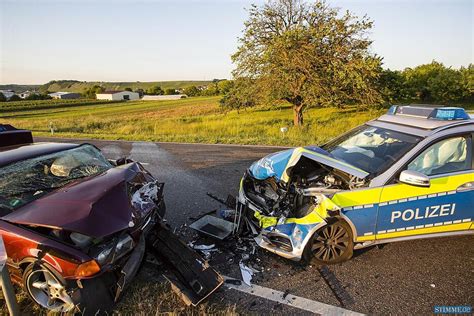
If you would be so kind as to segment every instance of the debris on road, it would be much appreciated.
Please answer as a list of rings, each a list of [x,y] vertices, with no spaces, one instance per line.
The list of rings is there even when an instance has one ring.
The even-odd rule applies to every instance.
[[[222,240],[229,236],[234,230],[234,223],[228,221],[214,216],[209,215],[205,215],[205,216],[196,221],[192,223],[189,227],[197,231],[212,237]]]
[[[164,262],[168,264],[168,266],[173,273],[164,275],[172,285],[172,289],[181,297],[186,304],[196,306],[222,285],[224,281],[221,275],[216,271],[194,250],[183,242],[176,236],[165,226],[161,225],[160,229],[155,230],[149,238],[154,253]]]
[[[235,280],[250,286],[252,281],[256,273],[262,273],[265,269],[260,266],[260,260],[257,256],[256,250],[257,246],[253,237],[254,233],[250,227],[243,219],[242,212],[235,206],[235,198],[229,195],[226,201],[208,192],[208,196],[228,207],[223,209],[205,213],[206,214],[201,217],[188,226],[201,234],[187,245],[203,254],[204,258],[210,259],[212,254],[218,252],[220,261],[236,274],[240,270],[242,281]],[[230,266],[234,263],[238,263],[238,270],[234,269]],[[211,238],[212,242],[207,241]],[[199,240],[204,238],[206,241]]]
[[[253,270],[247,266],[241,261],[240,260],[239,266],[240,268],[243,281],[243,282],[249,286],[251,286],[251,282],[253,275]]]

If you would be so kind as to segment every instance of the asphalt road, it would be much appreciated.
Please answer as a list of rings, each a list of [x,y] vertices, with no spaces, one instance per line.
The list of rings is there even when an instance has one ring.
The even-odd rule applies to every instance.
[[[321,267],[299,265],[262,250],[258,253],[265,270],[257,280],[258,284],[295,295],[368,314],[432,314],[434,305],[474,305],[474,249],[472,236],[463,236],[400,242],[356,252],[353,259],[344,263],[327,267],[322,278]],[[222,197],[237,193],[240,179],[246,168],[254,161],[269,153],[279,150],[275,147],[264,147],[225,145],[185,144],[141,142],[102,141],[88,141],[101,148],[108,158],[128,157],[146,164],[146,168],[159,180],[165,182],[165,195],[168,223],[177,228],[193,222],[192,218],[214,209],[223,208],[220,204],[207,196],[207,191]],[[277,306],[273,303],[247,295],[228,295],[221,293],[212,299],[238,304],[248,311],[265,314],[270,310],[283,314],[295,314],[301,311],[284,306]],[[80,140],[56,140],[54,141],[82,142]],[[237,273],[238,268],[224,273]]]

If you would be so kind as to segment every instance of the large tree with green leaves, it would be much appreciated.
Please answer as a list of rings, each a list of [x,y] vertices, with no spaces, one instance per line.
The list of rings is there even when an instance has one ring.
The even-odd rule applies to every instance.
[[[249,10],[249,17],[245,24],[243,36],[239,40],[239,48],[232,58],[236,68],[233,73],[235,79],[244,78],[254,80],[264,94],[262,98],[266,100],[286,100],[292,104],[294,113],[294,125],[303,124],[303,110],[310,106],[341,106],[348,103],[373,104],[381,100],[375,84],[381,70],[381,58],[370,53],[369,48],[372,42],[366,35],[373,23],[367,17],[359,18],[348,12],[340,13],[338,9],[329,6],[324,1],[308,2],[301,0],[270,0],[260,6],[252,5]]]

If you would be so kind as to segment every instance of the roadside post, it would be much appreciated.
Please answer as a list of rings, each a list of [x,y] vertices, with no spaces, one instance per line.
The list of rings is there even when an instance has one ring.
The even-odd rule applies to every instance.
[[[6,266],[7,259],[7,255],[4,244],[3,238],[0,235],[0,265],[1,279],[0,284],[3,292],[3,296],[5,300],[9,313],[12,316],[20,315],[18,305],[16,301],[16,297],[10,278],[7,265]]]

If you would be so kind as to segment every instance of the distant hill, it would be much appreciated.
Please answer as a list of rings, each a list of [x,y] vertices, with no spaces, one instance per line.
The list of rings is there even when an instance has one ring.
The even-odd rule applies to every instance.
[[[153,86],[159,85],[163,89],[173,88],[176,89],[185,88],[193,85],[198,86],[203,85],[207,85],[212,81],[168,81],[146,82],[90,82],[71,80],[54,80],[42,85],[16,85],[12,84],[8,85],[0,85],[0,89],[11,89],[18,92],[35,89],[41,92],[56,92],[61,91],[76,92],[80,93],[92,86],[97,85],[103,86],[107,90],[123,90],[126,88],[131,88],[132,90],[141,89],[146,90]]]
[[[5,85],[0,85],[0,90],[12,90],[16,92],[22,92],[28,90],[35,90],[40,89],[38,88],[42,86],[40,85],[24,85],[12,84],[9,84]]]

